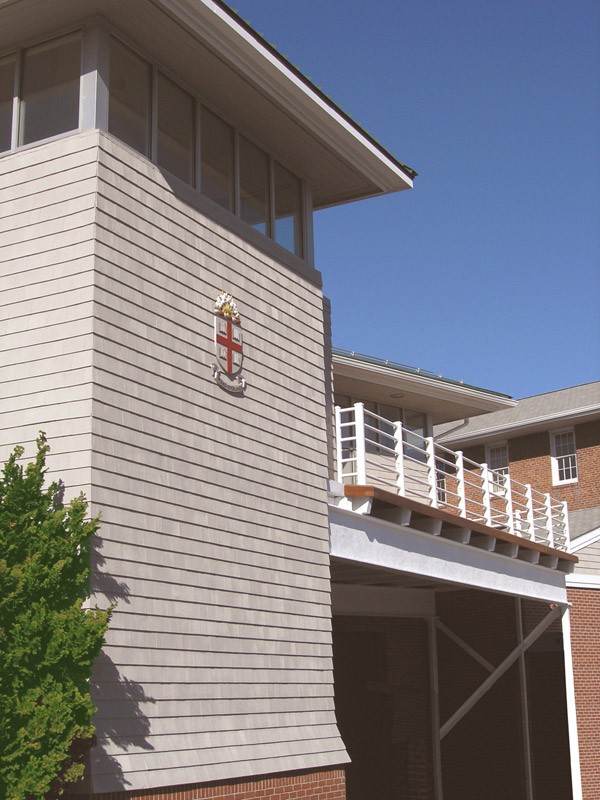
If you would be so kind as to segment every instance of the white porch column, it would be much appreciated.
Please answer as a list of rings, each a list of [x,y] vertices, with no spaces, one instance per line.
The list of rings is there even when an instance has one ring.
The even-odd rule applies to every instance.
[[[443,788],[441,758],[441,749],[439,703],[438,657],[437,652],[437,627],[435,617],[430,617],[428,621],[430,672],[431,702],[432,742],[433,770],[434,796],[435,800],[443,800]]]
[[[97,128],[103,130],[108,130],[109,80],[110,37],[100,20],[95,20],[84,28],[82,70],[80,88],[80,128],[84,130]]]
[[[578,734],[576,711],[576,704],[571,641],[570,610],[568,606],[562,618],[563,648],[565,675],[567,715],[569,738],[571,773],[573,800],[583,800]]]
[[[503,477],[506,495],[506,507],[507,523],[510,533],[514,535],[515,533],[515,521],[513,504],[512,493],[512,485],[510,475],[507,475]]]
[[[529,483],[525,485],[526,505],[526,510],[528,526],[528,535],[530,540],[535,541],[535,521],[533,505],[533,496],[532,487]]]
[[[342,445],[342,438],[343,434],[341,424],[342,420],[340,406],[335,406],[335,431],[336,453],[336,480],[341,483],[343,483],[343,471],[342,454],[343,450]]]
[[[567,552],[571,552],[570,538],[570,534],[569,519],[567,502],[563,500],[562,504],[562,520],[564,524],[565,538],[565,545]]]
[[[492,525],[491,499],[490,482],[490,470],[486,462],[481,464],[482,486],[483,495],[484,515],[485,521],[488,526]]]
[[[555,544],[554,543],[553,515],[552,506],[552,498],[547,492],[544,497],[546,520],[546,526],[548,538],[547,542],[548,546],[554,548]]]
[[[520,653],[519,660],[520,696],[522,720],[525,778],[526,796],[527,800],[533,800],[533,779],[531,755],[530,727],[529,716],[527,675],[524,651]],[[517,641],[520,646],[523,642],[522,602],[520,598],[516,598],[515,608],[516,612]]]

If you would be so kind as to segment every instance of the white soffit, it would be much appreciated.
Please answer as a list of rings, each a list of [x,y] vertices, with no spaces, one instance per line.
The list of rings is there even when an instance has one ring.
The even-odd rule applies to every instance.
[[[434,424],[461,419],[485,413],[515,407],[516,401],[508,397],[467,385],[435,377],[426,373],[404,371],[392,365],[388,366],[334,353],[333,357],[334,385],[336,393],[374,400],[391,405],[426,411],[432,415]],[[397,399],[393,395],[403,395]]]

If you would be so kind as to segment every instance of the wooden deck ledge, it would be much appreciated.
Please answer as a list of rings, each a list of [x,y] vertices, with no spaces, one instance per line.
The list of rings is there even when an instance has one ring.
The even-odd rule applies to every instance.
[[[440,521],[440,535],[444,536],[444,532],[463,528],[466,535],[471,531],[471,536],[488,537],[491,546],[492,540],[503,543],[504,548],[511,546],[516,549],[517,557],[524,557],[523,550],[532,556],[538,552],[539,563],[548,565],[552,559],[558,559],[558,568],[564,571],[571,571],[574,564],[578,562],[577,556],[508,532],[501,528],[489,526],[425,504],[372,485],[344,485],[344,495],[349,498],[363,498],[372,500],[370,516],[384,518],[387,511],[394,508],[405,509],[411,512],[411,523],[415,520],[428,519]]]

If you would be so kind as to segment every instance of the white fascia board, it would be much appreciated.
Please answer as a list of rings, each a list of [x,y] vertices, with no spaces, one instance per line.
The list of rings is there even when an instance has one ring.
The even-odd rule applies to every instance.
[[[470,434],[458,435],[442,435],[438,438],[445,443],[451,444],[458,443],[473,443],[490,438],[517,432],[522,434],[548,428],[551,424],[572,424],[600,413],[600,406],[596,404],[567,411],[561,411],[541,416],[530,418],[516,422],[506,422],[484,429],[480,429]],[[518,399],[513,405],[518,405]]]
[[[562,572],[465,545],[381,520],[330,507],[329,512],[331,556],[406,573],[463,587],[496,592],[513,596],[563,604],[567,602],[565,576]]]
[[[566,584],[568,588],[593,589],[600,589],[600,574],[572,573],[566,577]]]
[[[484,390],[453,383],[447,383],[428,375],[405,372],[378,364],[366,362],[349,357],[333,354],[334,378],[337,365],[343,367],[338,374],[380,385],[384,385],[417,393],[433,398],[457,403],[462,402],[489,412],[514,407],[519,402],[509,397],[502,397]]]
[[[598,527],[585,533],[571,541],[570,550],[571,553],[576,553],[588,546],[595,543],[600,540],[600,527]]]
[[[345,157],[352,165],[380,187],[382,192],[392,192],[413,187],[413,182],[404,170],[356,128],[244,28],[212,0],[157,0],[161,5],[169,10],[202,40],[210,45],[238,70],[257,85],[292,117],[299,120],[314,136]]]

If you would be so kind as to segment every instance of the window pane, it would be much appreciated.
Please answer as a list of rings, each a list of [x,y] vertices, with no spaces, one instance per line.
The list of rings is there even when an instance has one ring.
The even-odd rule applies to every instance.
[[[274,168],[275,194],[275,240],[280,244],[297,255],[302,256],[301,196],[301,183],[299,179],[279,164],[275,163]]]
[[[211,112],[203,108],[201,120],[201,192],[212,200],[229,211],[233,211],[233,132],[232,128]]]
[[[0,152],[10,149],[11,143],[12,118],[14,82],[15,58],[0,61]]]
[[[402,410],[398,407],[383,404],[379,404],[379,415],[389,422],[379,421],[379,429],[385,434],[382,438],[382,443],[390,448],[394,446],[393,438],[395,433],[395,429],[393,423],[402,421]]]
[[[26,144],[64,132],[77,129],[79,125],[79,89],[81,58],[81,43],[79,38],[70,37],[65,39],[60,39],[25,51],[23,57],[23,71],[21,91],[20,122],[20,144]]]
[[[240,136],[240,200],[241,204],[240,215],[243,220],[261,232],[268,235],[269,193],[268,156],[253,144]]]
[[[426,461],[424,436],[426,436],[426,426],[427,422],[426,413],[404,409],[404,441],[406,445],[405,452],[410,457],[422,462]]]
[[[488,450],[487,459],[488,466],[493,470],[502,474],[508,474],[509,461],[508,458],[508,445],[499,445],[497,446],[490,446]]]
[[[151,69],[149,64],[116,41],[112,39],[110,59],[109,106],[109,131],[117,137],[146,156],[150,156],[150,123]]]
[[[158,131],[157,154],[158,164],[188,183],[193,184],[194,144],[194,100],[190,95],[160,73],[158,79]]]

